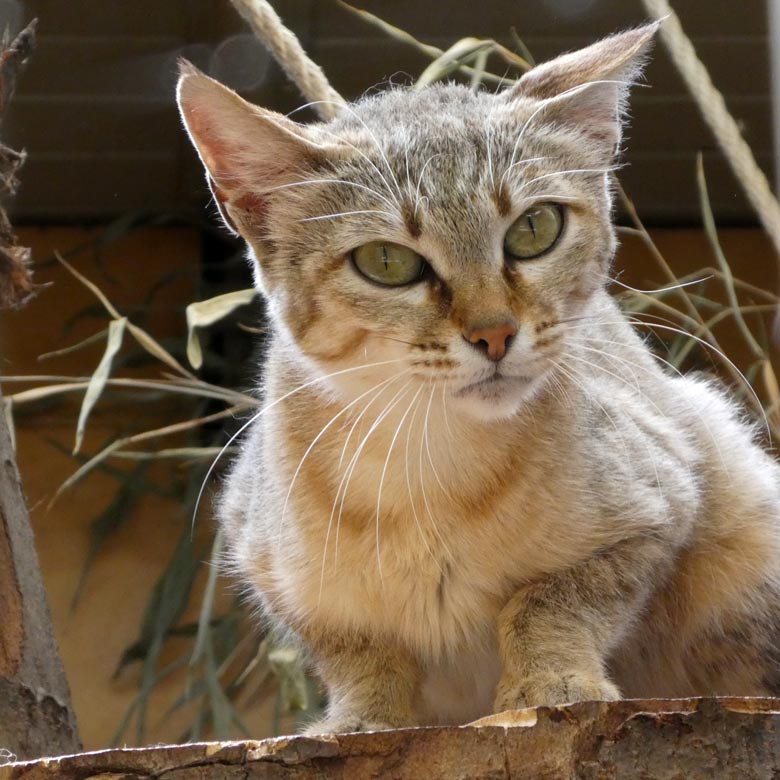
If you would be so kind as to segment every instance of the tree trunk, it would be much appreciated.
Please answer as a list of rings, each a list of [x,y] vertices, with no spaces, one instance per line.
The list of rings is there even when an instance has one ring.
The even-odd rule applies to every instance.
[[[80,748],[68,687],[52,630],[49,612],[6,417],[0,412],[0,750],[22,758],[71,752]],[[19,306],[33,293],[28,250],[18,245],[4,210],[0,207],[0,307]],[[5,38],[0,47],[0,120],[13,92],[16,76],[28,57],[34,43],[34,22],[9,43]],[[24,160],[24,154],[15,152],[0,144],[0,193],[12,195],[16,188],[16,172]],[[4,406],[0,394],[0,411]]]
[[[318,737],[288,737],[258,742],[204,744],[103,751],[42,762],[31,762],[0,767],[0,780],[299,780],[616,780],[777,780],[780,774],[780,699],[714,699],[593,702],[504,713],[465,727],[429,728]]]

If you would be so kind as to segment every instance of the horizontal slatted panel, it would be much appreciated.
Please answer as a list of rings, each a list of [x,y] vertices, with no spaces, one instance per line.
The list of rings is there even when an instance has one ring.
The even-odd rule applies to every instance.
[[[443,32],[455,36],[496,36],[505,34],[512,25],[524,39],[536,36],[584,36],[595,38],[623,27],[640,23],[647,17],[639,0],[537,0],[521,2],[514,0],[479,2],[461,0],[446,2],[422,2],[415,0],[357,0],[354,4],[419,37],[441,36]],[[677,9],[686,28],[692,36],[750,35],[761,36],[766,35],[765,0],[678,0],[672,4]],[[315,7],[315,29],[319,38],[361,37],[382,38],[383,34],[345,10],[325,2],[316,2]]]
[[[61,213],[69,218],[107,216],[136,208],[197,209],[205,196],[201,171],[179,126],[172,99],[176,56],[184,54],[239,88],[249,83],[240,67],[224,66],[225,41],[247,31],[226,0],[74,0],[68,4],[53,0],[0,0],[0,12],[13,6],[40,17],[40,45],[20,83],[16,104],[2,129],[5,142],[28,148],[31,158],[22,174],[24,188],[15,210],[22,216]],[[361,0],[361,5],[444,49],[462,35],[494,36],[511,46],[508,29],[513,23],[539,61],[582,45],[643,17],[639,0],[536,0],[476,4],[473,0],[433,3],[405,0]],[[627,141],[628,178],[643,191],[639,198],[646,218],[679,220],[694,216],[697,209],[691,163],[700,147],[718,157],[712,138],[662,46],[657,48],[646,76],[650,89],[635,89]],[[771,170],[772,129],[768,98],[768,52],[764,0],[685,0],[675,3],[699,51],[766,170]],[[430,60],[410,46],[393,41],[333,3],[308,0],[273,0],[274,5],[343,94],[353,99],[388,78],[399,84],[418,74]],[[712,166],[711,179],[719,215],[729,219],[753,219],[722,159]],[[304,102],[298,92],[272,67],[265,85],[247,95],[262,104],[286,111]],[[243,71],[268,66],[262,51]]]

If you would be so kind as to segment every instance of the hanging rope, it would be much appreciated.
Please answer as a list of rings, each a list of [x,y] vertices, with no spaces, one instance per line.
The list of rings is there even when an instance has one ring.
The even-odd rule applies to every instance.
[[[267,0],[232,0],[233,5],[248,23],[259,40],[268,48],[287,75],[297,86],[307,101],[314,103],[313,107],[322,118],[327,120],[335,117],[345,103],[344,98],[331,87],[321,68],[308,57],[296,36],[286,27]]]
[[[660,35],[675,65],[685,81],[699,109],[771,240],[780,261],[780,204],[772,192],[766,177],[758,165],[749,146],[742,136],[736,122],[728,110],[722,95],[712,82],[707,70],[697,55],[692,43],[684,31],[679,19],[666,0],[642,0],[649,15],[664,22],[660,28]]]

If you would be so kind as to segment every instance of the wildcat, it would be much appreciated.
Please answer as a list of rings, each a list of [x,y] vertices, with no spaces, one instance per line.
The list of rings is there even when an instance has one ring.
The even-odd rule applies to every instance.
[[[311,733],[467,721],[492,711],[589,699],[709,694],[780,695],[780,504],[778,466],[755,442],[755,432],[720,389],[702,378],[669,375],[661,367],[605,290],[616,245],[609,174],[615,163],[628,88],[638,76],[657,27],[650,25],[620,33],[534,68],[498,95],[452,84],[390,91],[352,103],[330,122],[304,125],[249,103],[185,63],[178,88],[180,111],[227,226],[246,240],[258,287],[267,301],[272,334],[262,371],[265,409],[251,425],[220,499],[219,514],[229,545],[230,564],[250,587],[266,616],[302,641],[329,693],[328,711]]]

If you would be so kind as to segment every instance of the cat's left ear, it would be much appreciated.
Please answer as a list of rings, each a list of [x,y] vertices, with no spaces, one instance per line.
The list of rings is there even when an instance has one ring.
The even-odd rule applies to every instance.
[[[610,158],[616,153],[621,137],[621,124],[630,87],[640,75],[660,24],[656,22],[610,36],[583,49],[568,53],[535,67],[524,75],[513,88],[501,95],[510,102],[520,98],[529,98],[541,102],[538,114],[530,121],[549,122],[570,126],[588,134],[597,145],[600,151]]]

